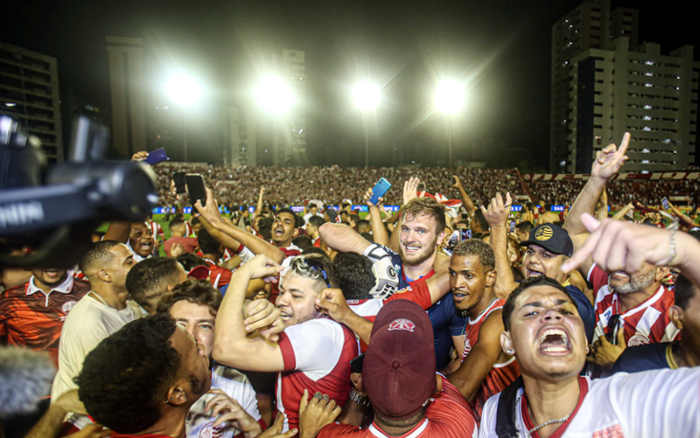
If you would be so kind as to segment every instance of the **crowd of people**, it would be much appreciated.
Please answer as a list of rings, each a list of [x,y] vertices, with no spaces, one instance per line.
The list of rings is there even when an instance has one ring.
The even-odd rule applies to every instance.
[[[700,436],[700,237],[697,212],[661,206],[655,196],[680,196],[694,190],[694,182],[666,181],[651,191],[641,182],[614,181],[624,167],[630,135],[599,152],[588,178],[561,182],[527,182],[514,170],[423,168],[227,168],[178,163],[155,165],[163,203],[177,206],[176,212],[136,222],[112,222],[101,230],[73,269],[3,267],[0,306],[0,437],[244,437],[248,438],[371,437],[623,437]],[[190,200],[171,181],[175,172],[202,173],[207,195],[194,203],[192,215],[183,213]],[[395,184],[388,195],[374,203],[371,188],[381,176]],[[565,204],[564,211],[552,211],[515,197],[526,192],[534,202]],[[219,204],[256,206],[253,213],[227,213]],[[306,201],[314,199],[340,204],[339,212]],[[401,205],[399,212],[382,210],[381,202]],[[352,202],[367,206],[366,216],[352,210]],[[303,205],[304,211],[295,213],[288,205]]]
[[[314,167],[230,167],[212,166],[202,163],[165,162],[156,167],[162,205],[172,205],[176,201],[170,190],[170,178],[174,172],[197,173],[202,174],[222,204],[255,205],[259,188],[263,186],[269,189],[267,199],[272,202],[287,205],[302,205],[305,200],[315,199],[336,205],[347,199],[357,203],[361,200],[366,190],[382,177],[394,184],[385,197],[385,204],[401,205],[401,183],[412,176],[418,177],[423,184],[421,189],[433,193],[440,193],[449,198],[458,197],[459,193],[454,187],[454,175],[458,176],[465,186],[469,186],[472,199],[480,205],[487,203],[497,192],[517,194],[528,197],[534,202],[543,202],[549,204],[570,204],[585,183],[584,178],[569,178],[553,180],[538,179],[531,181],[514,169],[423,167],[412,166],[368,168],[345,168],[338,166]],[[658,205],[663,197],[671,193],[681,197],[688,197],[691,205],[698,205],[699,180],[670,179],[636,179],[614,180],[607,187],[609,200],[618,206],[637,201],[645,205]]]

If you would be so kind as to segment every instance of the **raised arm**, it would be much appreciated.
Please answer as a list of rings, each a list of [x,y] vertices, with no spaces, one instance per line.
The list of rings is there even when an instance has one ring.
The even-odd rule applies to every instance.
[[[213,357],[218,362],[231,367],[259,371],[279,371],[284,368],[284,364],[281,350],[278,344],[267,341],[260,337],[248,337],[244,323],[243,307],[248,283],[251,279],[264,277],[277,274],[281,268],[278,264],[262,255],[258,255],[250,261],[234,272],[216,318]]]
[[[495,267],[497,274],[494,286],[494,292],[497,297],[505,299],[517,286],[507,254],[507,228],[506,223],[512,202],[509,192],[507,192],[505,202],[499,192],[490,202],[488,208],[480,207],[485,218],[490,225],[490,243],[494,251],[495,259]]]
[[[460,193],[461,198],[462,198],[465,209],[469,212],[470,216],[474,216],[473,215],[476,210],[476,207],[464,188],[459,176],[453,174],[454,182],[453,187],[458,189]]]
[[[591,258],[603,269],[610,272],[620,270],[628,272],[637,272],[645,262],[658,266],[677,266],[685,276],[696,284],[700,284],[700,242],[690,235],[681,231],[660,229],[655,227],[607,219],[601,222],[586,213],[582,218],[584,225],[591,234],[583,246],[575,252],[569,261],[562,265],[562,269],[566,272],[576,268],[587,259]]]
[[[571,236],[582,233],[588,232],[582,222],[581,217],[583,213],[593,214],[597,202],[604,190],[608,181],[616,174],[628,158],[625,154],[630,141],[630,133],[625,133],[619,148],[615,144],[611,144],[602,150],[598,152],[592,168],[590,177],[577,197],[566,219],[564,226]]]
[[[365,249],[372,244],[350,227],[344,224],[336,224],[328,222],[319,227],[319,232],[322,239],[329,247],[341,252],[352,252],[363,256]]]
[[[210,223],[213,228],[224,234],[229,236],[244,245],[255,254],[261,254],[266,256],[277,263],[281,263],[285,256],[281,250],[270,243],[260,238],[238,228],[224,221],[221,217],[216,202],[210,189],[206,188],[207,198],[206,205],[202,206],[199,200],[195,203],[195,207],[200,213],[203,218]]]
[[[378,205],[371,202],[372,188],[369,188],[365,195],[365,202],[369,208],[370,224],[372,231],[374,242],[386,246],[389,242],[389,236],[382,220],[380,211]],[[379,203],[381,203],[381,199],[380,197]]]

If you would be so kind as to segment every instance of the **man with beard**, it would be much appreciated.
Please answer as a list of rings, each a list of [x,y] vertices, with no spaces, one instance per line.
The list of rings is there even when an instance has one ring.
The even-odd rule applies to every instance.
[[[432,198],[414,198],[407,202],[402,208],[399,214],[398,237],[399,237],[398,254],[381,245],[371,243],[351,228],[342,224],[326,223],[320,227],[321,238],[333,249],[343,252],[351,252],[367,256],[376,264],[380,264],[379,269],[390,273],[396,277],[397,288],[390,290],[386,287],[383,295],[378,298],[384,298],[398,289],[406,289],[413,281],[423,278],[429,278],[435,274],[438,243],[442,241],[445,235],[445,208]],[[436,359],[438,370],[443,368],[449,363],[449,352],[452,346],[461,350],[449,327],[464,324],[464,319],[455,314],[452,294],[447,294],[427,310],[434,330]]]
[[[233,368],[255,371],[278,372],[277,385],[277,409],[284,418],[285,430],[294,429],[298,424],[300,401],[306,388],[309,393],[324,392],[341,407],[348,399],[350,388],[350,361],[357,355],[358,347],[353,332],[346,327],[330,319],[322,317],[314,305],[322,290],[336,285],[329,260],[319,255],[297,256],[289,259],[288,266],[280,278],[280,294],[276,302],[279,318],[276,323],[278,331],[283,329],[276,342],[270,342],[260,337],[248,337],[242,311],[247,285],[252,278],[263,278],[277,274],[281,268],[278,264],[262,255],[258,255],[235,272],[217,315],[213,357],[217,362]]]
[[[644,263],[638,271],[630,272],[622,270],[607,272],[596,265],[590,259],[581,264],[578,268],[592,286],[595,294],[595,308],[596,324],[593,343],[591,347],[593,361],[605,369],[613,365],[627,345],[639,345],[660,342],[670,342],[678,339],[679,331],[671,321],[668,311],[675,301],[673,291],[664,286],[661,281],[667,273],[667,268]],[[564,225],[572,236],[575,249],[581,248],[588,236],[588,231],[581,220],[584,213],[593,214],[596,202],[605,188],[608,181],[615,176],[627,158],[625,154],[630,141],[630,135],[626,132],[619,149],[613,144],[598,152],[591,171],[591,175],[572,207]],[[612,240],[607,243],[612,246],[616,246],[617,242]]]
[[[145,311],[136,303],[128,299],[129,295],[125,285],[128,272],[134,264],[134,255],[125,244],[110,240],[93,243],[82,258],[80,264],[81,271],[87,276],[91,289],[74,307],[66,319],[61,335],[59,344],[58,371],[52,387],[52,400],[56,400],[64,393],[77,387],[73,379],[79,374],[86,355],[102,340],[122,327],[127,323],[145,315]]]
[[[458,369],[448,377],[450,382],[454,384],[473,407],[478,420],[485,402],[492,395],[499,392],[512,383],[519,375],[519,369],[514,357],[502,351],[500,344],[500,335],[503,330],[501,314],[505,301],[496,297],[492,290],[496,275],[494,253],[489,245],[480,240],[473,239],[459,243],[454,249],[449,268],[450,285],[456,309],[468,319],[463,329],[464,348],[460,356],[462,362]]]
[[[23,346],[36,350],[48,351],[54,364],[58,364],[58,346],[62,328],[66,317],[73,307],[89,289],[89,283],[74,278],[72,272],[64,269],[34,268],[28,283],[4,291],[0,296],[0,344]]]
[[[579,374],[585,363],[588,348],[582,322],[568,293],[559,283],[543,276],[526,280],[507,298],[502,314],[505,331],[501,335],[501,345],[504,351],[516,355],[523,377],[485,403],[478,437],[559,437],[563,436],[622,437],[697,436],[700,432],[700,419],[697,414],[700,396],[700,371],[696,368],[656,371],[628,374],[620,373],[608,378],[592,380]]]

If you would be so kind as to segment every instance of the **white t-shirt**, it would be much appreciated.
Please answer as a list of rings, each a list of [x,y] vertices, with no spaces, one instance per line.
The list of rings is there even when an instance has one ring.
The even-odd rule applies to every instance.
[[[220,389],[239,404],[247,413],[257,421],[261,418],[258,408],[256,394],[246,376],[234,369],[218,365],[212,373],[211,389]],[[215,394],[207,393],[198,399],[191,407],[186,419],[187,437],[191,438],[210,437],[231,438],[241,432],[226,422],[216,427],[212,425],[217,420],[205,413],[205,405],[213,398]]]
[[[696,437],[700,436],[700,367],[672,370],[655,370],[637,373],[619,373],[607,378],[592,380],[586,377],[584,383],[589,389],[564,431],[557,430],[553,436],[599,438],[623,438]],[[493,396],[486,402],[482,415],[479,434],[479,438],[496,437],[496,423],[499,394]],[[520,437],[529,437],[528,428],[523,417],[523,389],[520,388],[516,402],[515,425]],[[536,431],[531,436],[537,436]]]
[[[104,339],[128,323],[145,315],[144,309],[129,299],[125,308],[121,310],[108,306],[92,296],[94,293],[89,293],[78,301],[66,318],[59,341],[58,370],[52,386],[51,396],[53,401],[64,393],[77,387],[73,380],[80,373],[85,357]]]

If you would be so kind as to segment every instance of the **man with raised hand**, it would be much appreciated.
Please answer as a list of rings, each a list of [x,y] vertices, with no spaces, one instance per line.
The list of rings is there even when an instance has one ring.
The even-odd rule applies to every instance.
[[[595,294],[595,309],[596,325],[593,337],[591,360],[602,368],[603,372],[609,369],[628,345],[638,345],[656,342],[668,342],[677,339],[679,332],[668,317],[668,310],[673,304],[673,292],[661,283],[667,271],[664,267],[645,262],[632,271],[623,266],[616,266],[611,271],[595,264],[591,258],[578,264],[578,269],[592,286]],[[626,132],[618,149],[613,143],[597,153],[589,178],[573,205],[564,226],[572,237],[575,251],[583,246],[589,232],[583,221],[584,214],[592,215],[596,204],[607,184],[617,173],[627,159],[626,153],[630,140],[630,134]],[[617,235],[608,235],[600,248],[613,247],[620,251]],[[646,227],[649,232],[654,230],[650,227]]]
[[[513,356],[503,352],[500,346],[500,334],[503,330],[501,315],[504,300],[494,296],[493,287],[496,275],[493,249],[481,240],[472,239],[460,243],[454,248],[449,270],[450,283],[456,309],[467,317],[467,323],[461,327],[464,347],[459,357],[462,361],[458,369],[449,376],[449,380],[456,386],[473,407],[477,416],[480,416],[483,405],[490,396],[499,392],[512,383],[520,374],[517,362]]]
[[[320,229],[322,239],[332,248],[342,252],[351,252],[367,256],[377,265],[376,272],[384,273],[386,277],[394,279],[396,286],[387,285],[376,297],[385,298],[397,290],[406,288],[413,282],[422,278],[429,278],[435,274],[438,261],[438,245],[445,236],[445,208],[432,198],[417,198],[416,192],[419,182],[418,178],[410,178],[404,185],[404,204],[399,214],[398,230],[392,236],[392,240],[397,241],[398,253],[382,245],[372,244],[351,228],[342,224],[325,223]],[[464,319],[456,315],[451,294],[447,294],[430,307],[428,313],[434,328],[436,360],[439,369],[445,368],[449,361],[449,353],[455,342],[449,329],[450,325],[463,323]]]

